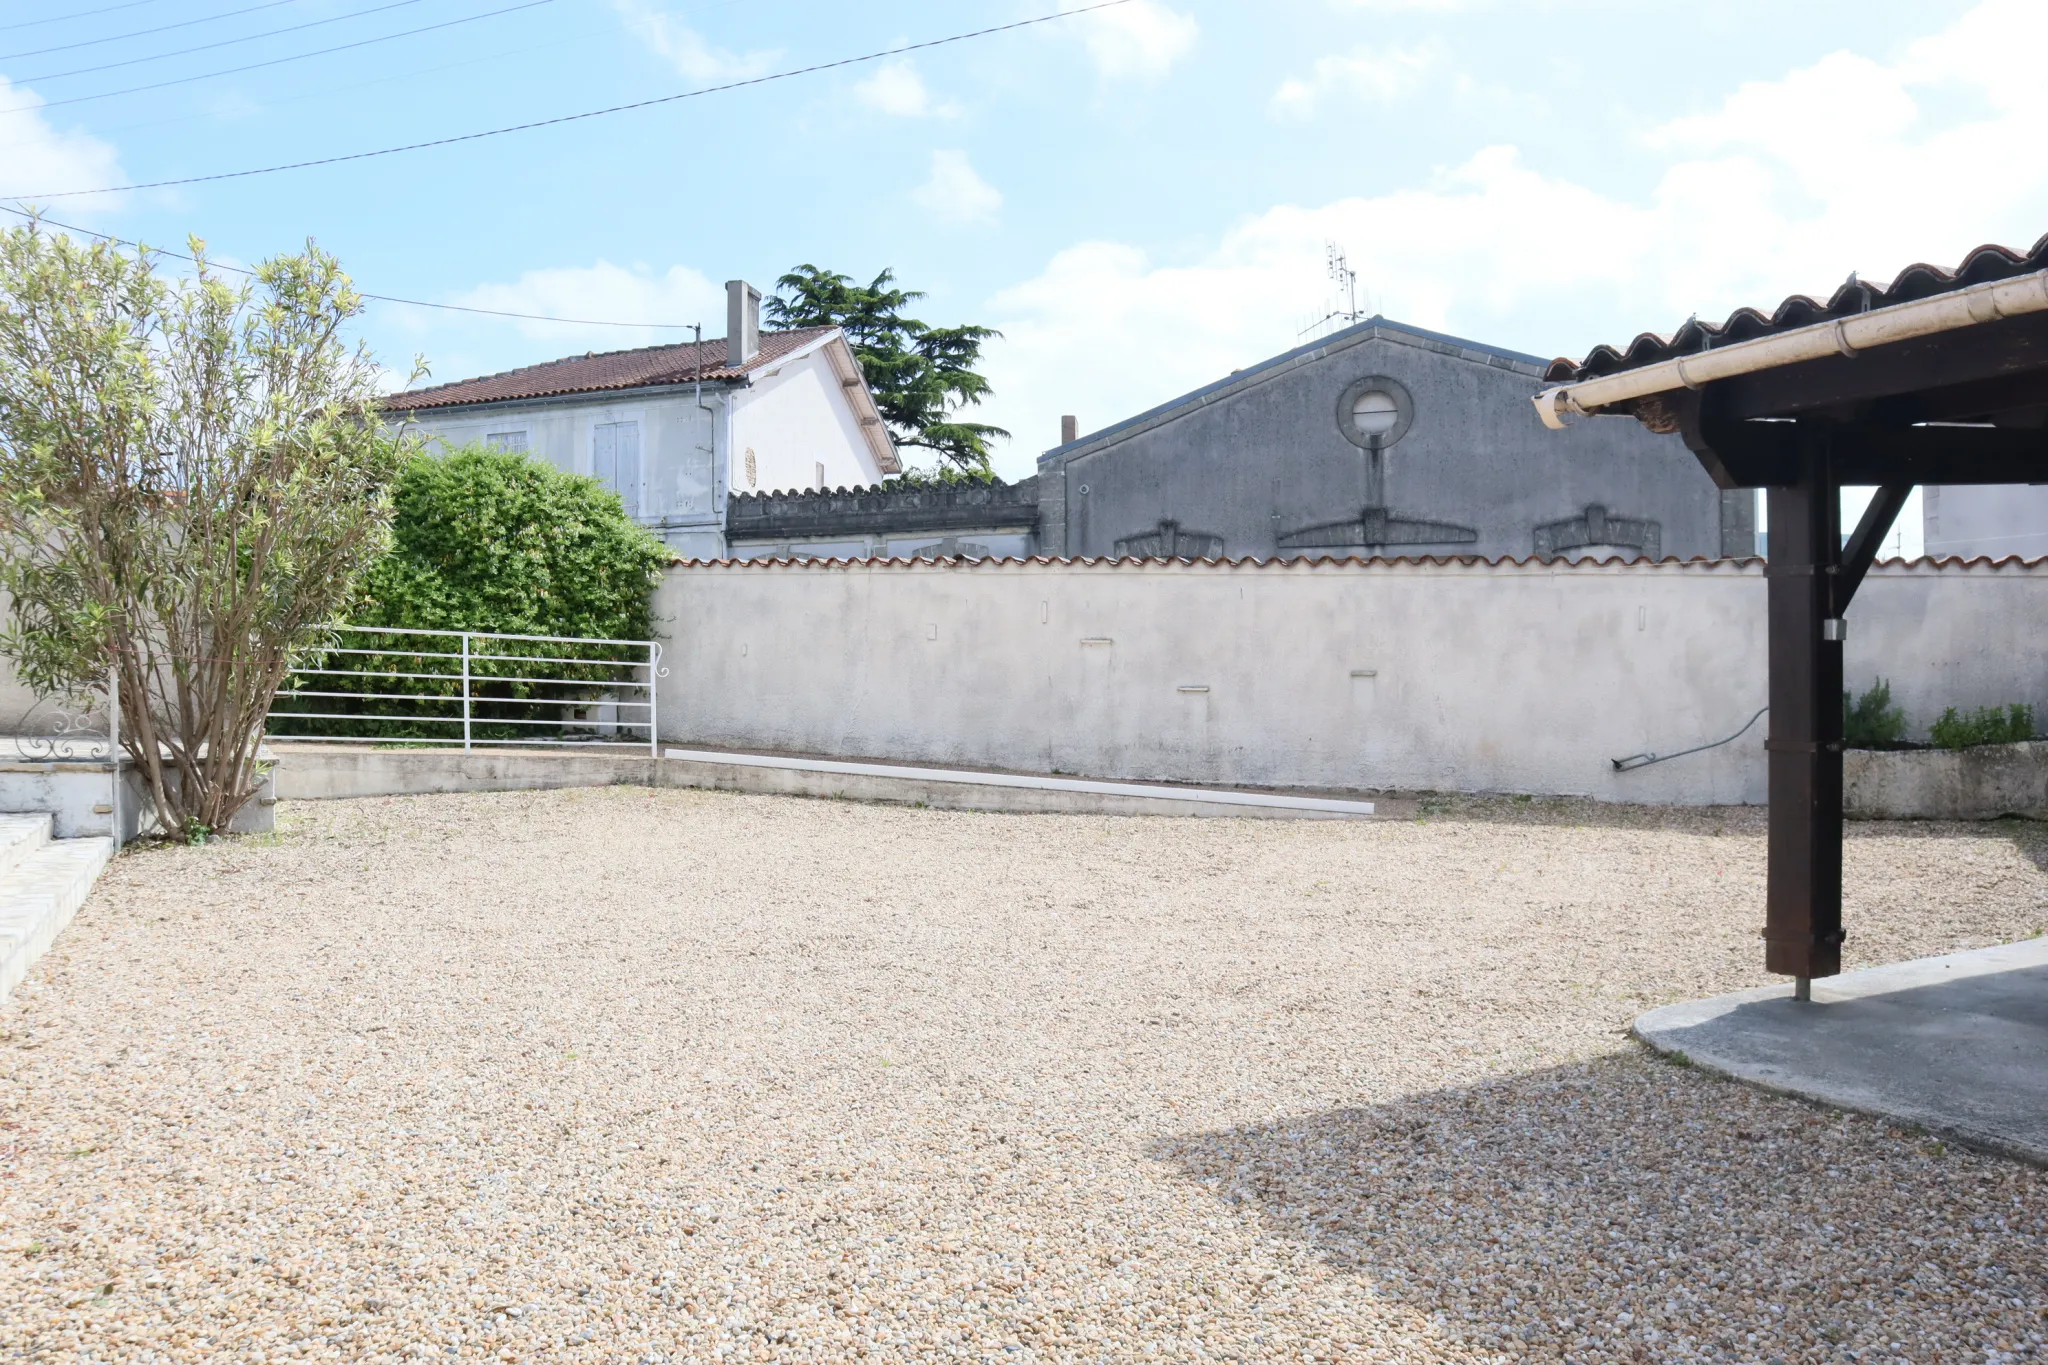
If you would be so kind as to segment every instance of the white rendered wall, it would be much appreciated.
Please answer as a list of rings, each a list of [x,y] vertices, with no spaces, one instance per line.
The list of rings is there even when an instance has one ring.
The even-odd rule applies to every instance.
[[[1923,491],[1923,530],[1926,553],[1932,556],[2037,558],[2048,555],[2048,485],[1967,485],[1927,486]]]
[[[868,486],[885,478],[862,434],[851,404],[821,347],[781,366],[738,394],[734,420],[734,487],[738,492],[800,490],[817,487],[817,466],[823,464],[825,488]],[[755,482],[746,483],[746,451],[755,456]]]
[[[1606,800],[1708,804],[1765,800],[1764,720],[1732,746],[1623,774],[1609,760],[1644,751],[1671,752],[1731,734],[1766,701],[1765,592],[1761,564],[1560,565],[983,563],[979,564],[696,565],[671,568],[655,598],[656,633],[667,643],[660,726],[667,742],[1140,778],[1275,786],[1589,794]],[[1847,675],[1859,690],[1881,672],[1920,732],[1944,707],[2048,699],[2048,569],[1886,565],[1874,570],[1851,609]]]

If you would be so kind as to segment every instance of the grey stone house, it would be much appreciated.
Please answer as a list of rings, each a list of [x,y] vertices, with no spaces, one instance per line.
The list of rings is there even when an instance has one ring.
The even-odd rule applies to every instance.
[[[1145,555],[1247,557],[1458,554],[1509,556],[1720,557],[1754,552],[1754,499],[1747,492],[1724,498],[1679,439],[1617,424],[1581,423],[1562,439],[1541,427],[1530,406],[1547,361],[1374,318],[1044,453],[1038,462],[1040,550],[1066,556]]]
[[[1548,362],[1374,317],[1042,454],[1036,476],[998,490],[839,490],[734,499],[728,506],[726,540],[734,557],[799,556],[1019,555],[1232,558],[1458,555],[1525,557],[1721,558],[1755,553],[1755,501],[1751,492],[1721,493],[1677,437],[1652,434],[1637,424],[1583,423],[1561,434],[1543,429],[1530,404]]]

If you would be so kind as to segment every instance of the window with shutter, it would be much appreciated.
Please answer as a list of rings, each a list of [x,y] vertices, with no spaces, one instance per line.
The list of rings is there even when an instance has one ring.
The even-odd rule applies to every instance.
[[[637,518],[641,513],[641,470],[639,425],[637,421],[596,424],[593,428],[592,476],[619,493],[627,515]]]

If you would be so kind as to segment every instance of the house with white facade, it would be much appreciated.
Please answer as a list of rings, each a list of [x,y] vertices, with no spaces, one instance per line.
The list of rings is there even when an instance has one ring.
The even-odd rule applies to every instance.
[[[727,336],[720,339],[574,356],[496,374],[392,394],[381,401],[387,415],[453,447],[475,442],[529,453],[565,470],[594,477],[619,492],[627,510],[683,556],[714,559],[726,554],[726,503],[733,492],[867,487],[901,471],[895,447],[845,336],[836,326],[761,333],[759,291],[742,281],[728,282]]]

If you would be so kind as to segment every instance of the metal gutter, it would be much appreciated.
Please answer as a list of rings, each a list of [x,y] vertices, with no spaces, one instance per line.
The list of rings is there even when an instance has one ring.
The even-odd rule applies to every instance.
[[[1873,347],[2048,310],[2048,269],[1937,295],[1546,390],[1533,398],[1539,417],[1549,429],[1564,429],[1566,415],[1588,416],[1633,399],[1835,355],[1851,356]]]

